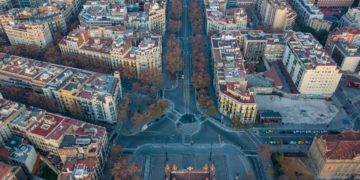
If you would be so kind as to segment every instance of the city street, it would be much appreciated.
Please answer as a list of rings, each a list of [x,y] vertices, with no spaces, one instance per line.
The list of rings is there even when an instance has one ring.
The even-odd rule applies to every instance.
[[[223,175],[228,179],[233,179],[237,174],[241,177],[246,174],[259,179],[271,179],[270,175],[264,174],[267,170],[263,168],[259,168],[259,166],[264,167],[258,163],[266,162],[259,159],[256,153],[247,154],[242,152],[243,149],[249,150],[254,153],[261,142],[251,131],[235,130],[224,126],[218,121],[203,114],[198,110],[197,106],[195,90],[192,85],[191,39],[192,35],[188,12],[189,0],[183,0],[183,13],[181,17],[182,27],[179,37],[181,41],[183,62],[183,68],[181,73],[184,78],[179,78],[175,81],[168,77],[164,77],[166,86],[162,92],[162,96],[173,103],[173,109],[167,111],[162,117],[158,119],[142,132],[136,134],[128,135],[121,134],[121,131],[114,131],[117,134],[114,143],[119,144],[124,148],[125,153],[133,153],[132,160],[144,166],[144,179],[150,179],[155,176],[149,172],[149,166],[155,166],[151,163],[162,162],[159,168],[159,173],[163,173],[165,165],[163,159],[165,153],[154,156],[152,151],[144,155],[144,150],[139,155],[140,150],[150,146],[155,147],[165,147],[167,154],[175,154],[182,149],[191,147],[191,149],[201,149],[206,154],[210,154],[211,148],[201,148],[216,146],[220,148],[220,153],[216,155],[217,160],[214,160],[215,165],[222,166],[218,169],[229,169]],[[193,151],[187,151],[186,155],[180,156],[176,156],[176,159],[181,158],[183,159],[176,162],[179,168],[187,168],[187,166],[192,166],[196,167],[201,165],[195,161],[190,161],[190,163],[180,164],[190,157],[199,156]],[[179,121],[185,114],[193,114],[196,119],[196,122],[183,125]],[[233,158],[240,158],[244,165],[240,168],[238,163],[234,163]],[[224,153],[222,147],[230,147],[232,153]],[[138,159],[143,159],[147,160],[152,159],[150,164]],[[220,170],[218,178],[223,177]],[[253,171],[254,167],[258,167]],[[271,169],[271,166],[266,167]]]

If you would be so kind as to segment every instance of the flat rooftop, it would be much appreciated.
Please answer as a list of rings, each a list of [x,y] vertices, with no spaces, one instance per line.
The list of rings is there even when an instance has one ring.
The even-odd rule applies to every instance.
[[[86,99],[91,99],[104,100],[106,97],[114,95],[116,87],[120,81],[112,76],[79,69],[63,66],[22,57],[0,53],[0,75],[23,81],[38,87],[52,89],[61,93],[66,93]]]
[[[304,64],[307,69],[312,69],[319,65],[330,66],[336,66],[336,64],[323,47],[310,33],[294,32],[291,34],[290,32],[287,38],[287,43],[288,45],[292,50],[300,61]]]

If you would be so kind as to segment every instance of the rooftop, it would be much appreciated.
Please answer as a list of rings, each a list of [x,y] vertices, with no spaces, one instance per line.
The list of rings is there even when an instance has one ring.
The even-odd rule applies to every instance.
[[[115,87],[120,81],[112,76],[64,66],[39,61],[22,57],[0,53],[0,75],[18,79],[37,87],[43,88],[52,89],[61,93],[66,93],[85,99],[96,99],[102,101],[107,97],[114,95]]]
[[[326,151],[324,154],[327,158],[327,159],[338,160],[347,160],[357,158],[359,158],[360,150],[360,133],[357,131],[345,131],[340,134],[319,134],[314,137],[320,140],[318,141],[322,143],[325,145]]]
[[[23,131],[25,131],[50,140],[62,140],[68,134],[81,137],[91,138],[92,140],[96,140],[100,139],[105,135],[106,131],[104,127],[99,126],[91,124],[78,120],[51,113],[45,111],[34,107],[28,107],[27,110],[19,114],[11,123],[16,126]],[[9,100],[0,99],[0,102],[8,101]],[[22,106],[19,103],[11,102],[17,104],[17,106]],[[2,111],[4,107],[0,106],[0,111]]]
[[[326,45],[328,48],[328,46],[333,47],[331,46],[335,45],[347,56],[359,56],[360,54],[360,50],[359,52],[360,46],[360,30],[357,28],[341,28],[331,33],[328,38]]]
[[[336,66],[336,64],[322,46],[310,33],[295,32],[291,33],[293,34],[289,33],[287,39],[287,43],[290,48],[295,54],[300,61],[304,64],[307,69],[313,69],[317,66],[322,65],[327,65]]]
[[[74,158],[68,157],[65,162],[63,168],[62,172],[60,174],[58,179],[61,180],[79,179],[88,180],[95,178],[91,175],[95,173],[97,159],[95,158],[76,159]]]
[[[238,43],[237,36],[241,34],[240,31],[227,31],[217,34],[219,35],[212,36],[211,41],[212,47],[212,51],[214,62],[214,67],[216,71],[216,76],[217,86],[220,92],[240,102],[245,103],[255,103],[255,99],[246,88],[247,85],[246,70],[243,63],[244,59]]]
[[[4,122],[4,121],[8,120],[8,118],[14,114],[19,111],[19,110],[22,106],[17,103],[14,102],[9,100],[4,99],[0,99],[0,127]]]

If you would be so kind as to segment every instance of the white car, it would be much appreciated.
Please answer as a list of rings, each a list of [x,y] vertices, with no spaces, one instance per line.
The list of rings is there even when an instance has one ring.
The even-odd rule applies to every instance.
[[[142,126],[141,131],[145,131],[148,127],[148,125],[146,124]]]

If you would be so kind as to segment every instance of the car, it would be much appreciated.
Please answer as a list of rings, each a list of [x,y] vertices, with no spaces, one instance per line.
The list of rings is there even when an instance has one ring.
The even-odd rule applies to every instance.
[[[270,134],[274,132],[271,130],[266,130],[265,132],[266,134]]]
[[[184,79],[184,75],[180,75],[182,76],[179,78]]]
[[[142,126],[141,131],[145,131],[148,127],[148,125],[146,124]]]
[[[311,142],[309,141],[305,141],[305,144],[311,144]]]
[[[296,141],[290,141],[289,144],[297,144]]]
[[[300,140],[296,143],[300,145],[301,145],[305,143],[303,140]]]

